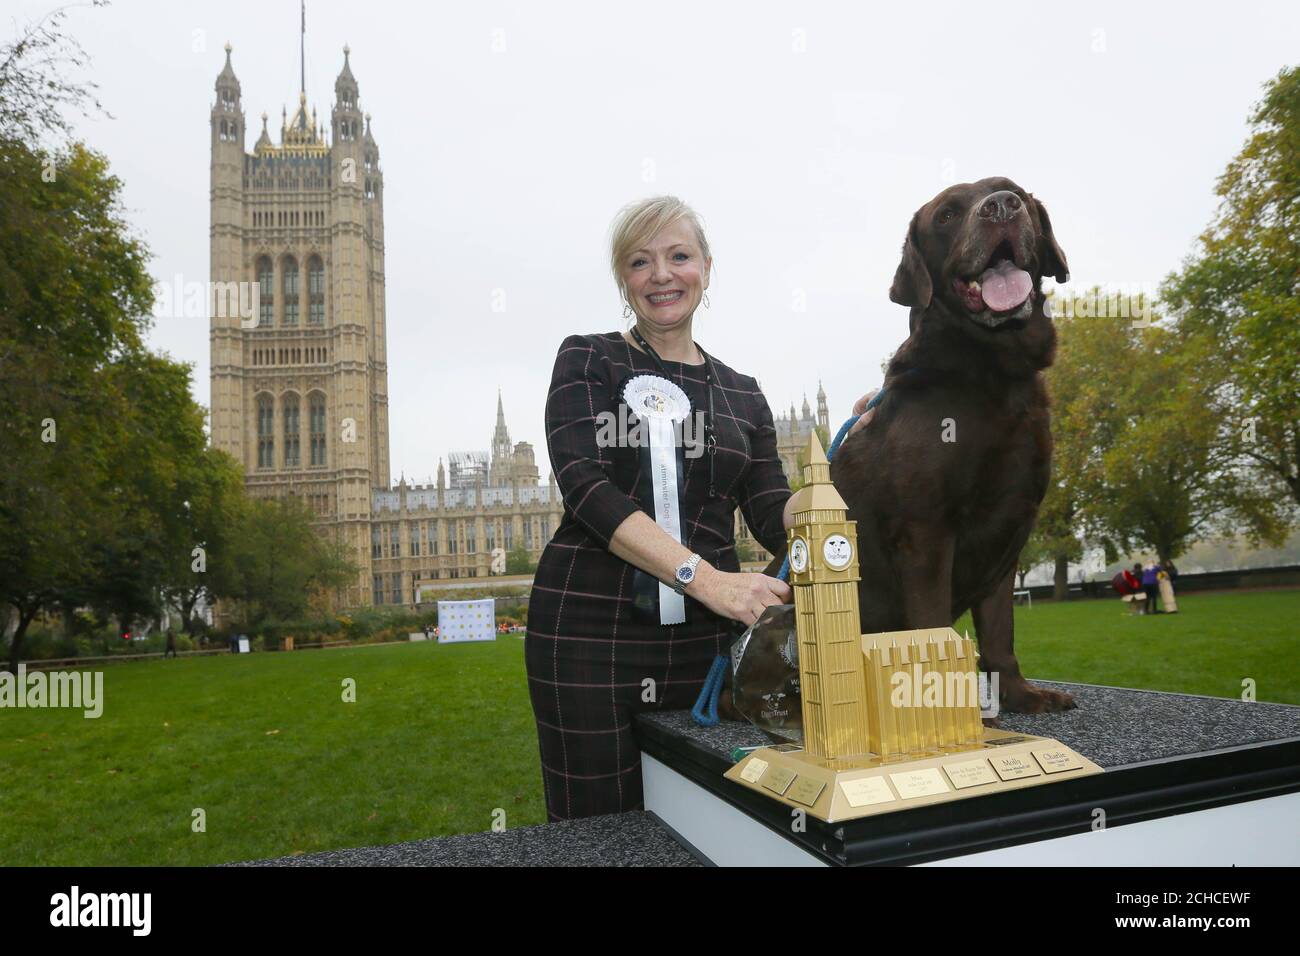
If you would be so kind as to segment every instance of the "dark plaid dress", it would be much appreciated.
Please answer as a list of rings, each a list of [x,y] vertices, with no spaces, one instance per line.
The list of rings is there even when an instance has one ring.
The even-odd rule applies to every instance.
[[[543,781],[550,820],[633,810],[642,806],[640,755],[632,735],[632,715],[640,710],[689,708],[694,703],[713,658],[727,651],[741,624],[716,615],[687,595],[685,624],[665,626],[634,611],[632,597],[636,568],[607,550],[615,529],[634,511],[643,510],[653,519],[653,508],[639,503],[645,492],[637,447],[597,447],[597,416],[604,410],[618,416],[622,389],[628,379],[639,374],[663,375],[652,359],[628,343],[619,332],[568,336],[559,347],[546,405],[546,432],[551,465],[565,504],[562,522],[540,558],[530,598],[525,655],[531,700],[537,722]],[[733,516],[738,505],[754,537],[772,552],[784,544],[783,508],[791,493],[779,458],[772,413],[754,378],[739,374],[715,359],[716,499],[708,498],[708,455],[685,459],[681,492],[683,544],[723,571],[738,571]],[[664,366],[690,399],[692,410],[707,410],[704,366],[665,361]]]

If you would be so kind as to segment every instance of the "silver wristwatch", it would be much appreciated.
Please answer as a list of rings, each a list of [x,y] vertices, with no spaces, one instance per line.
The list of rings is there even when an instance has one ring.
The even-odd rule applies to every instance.
[[[702,557],[697,553],[693,553],[675,569],[675,583],[671,586],[680,594],[684,594],[686,586],[694,580],[696,572],[696,568]]]

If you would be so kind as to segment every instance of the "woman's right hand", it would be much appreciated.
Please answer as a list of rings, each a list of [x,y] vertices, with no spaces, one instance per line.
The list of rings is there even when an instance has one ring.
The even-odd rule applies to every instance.
[[[686,591],[715,613],[750,626],[756,622],[766,607],[793,602],[792,591],[787,583],[760,573],[721,571],[710,566],[705,574],[699,576]]]

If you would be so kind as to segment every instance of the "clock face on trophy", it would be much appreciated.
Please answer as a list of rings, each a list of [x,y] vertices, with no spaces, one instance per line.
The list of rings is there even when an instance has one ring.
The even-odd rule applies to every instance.
[[[808,561],[808,546],[804,538],[796,536],[791,543],[789,556],[791,570],[796,573],[802,573],[807,569]]]
[[[841,570],[849,565],[852,555],[852,547],[846,536],[839,534],[832,534],[825,541],[823,547],[823,556],[827,565],[836,570]]]

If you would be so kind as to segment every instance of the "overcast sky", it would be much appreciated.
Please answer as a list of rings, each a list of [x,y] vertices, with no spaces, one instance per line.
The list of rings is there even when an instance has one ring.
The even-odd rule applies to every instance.
[[[1300,4],[1087,5],[1072,12],[1038,3],[1020,5],[706,2],[307,3],[306,69],[308,98],[327,119],[345,44],[378,142],[385,179],[389,388],[392,474],[424,481],[450,450],[488,447],[500,387],[512,438],[531,441],[547,474],[543,406],[556,349],[566,334],[623,329],[617,292],[607,266],[608,224],[622,204],[650,194],[676,193],[702,214],[715,257],[709,309],[696,313],[696,341],[734,369],[758,376],[776,413],[826,385],[833,428],[847,416],[851,401],[879,382],[881,361],[906,338],[907,311],[889,302],[887,292],[910,215],[946,184],[1006,174],[1046,203],[1077,286],[1155,284],[1187,254],[1214,210],[1213,181],[1246,138],[1246,119],[1263,82],[1299,58]],[[129,219],[153,251],[155,277],[208,280],[209,113],[227,39],[241,84],[251,150],[265,110],[277,141],[281,106],[294,107],[299,86],[297,1],[172,2],[119,1],[107,9],[73,9],[67,26],[90,54],[102,100],[114,117],[80,124],[83,137],[106,154],[123,182]],[[195,398],[208,405],[207,321],[159,319],[149,337],[154,346],[194,365]],[[13,20],[33,19],[53,5],[19,0]]]

